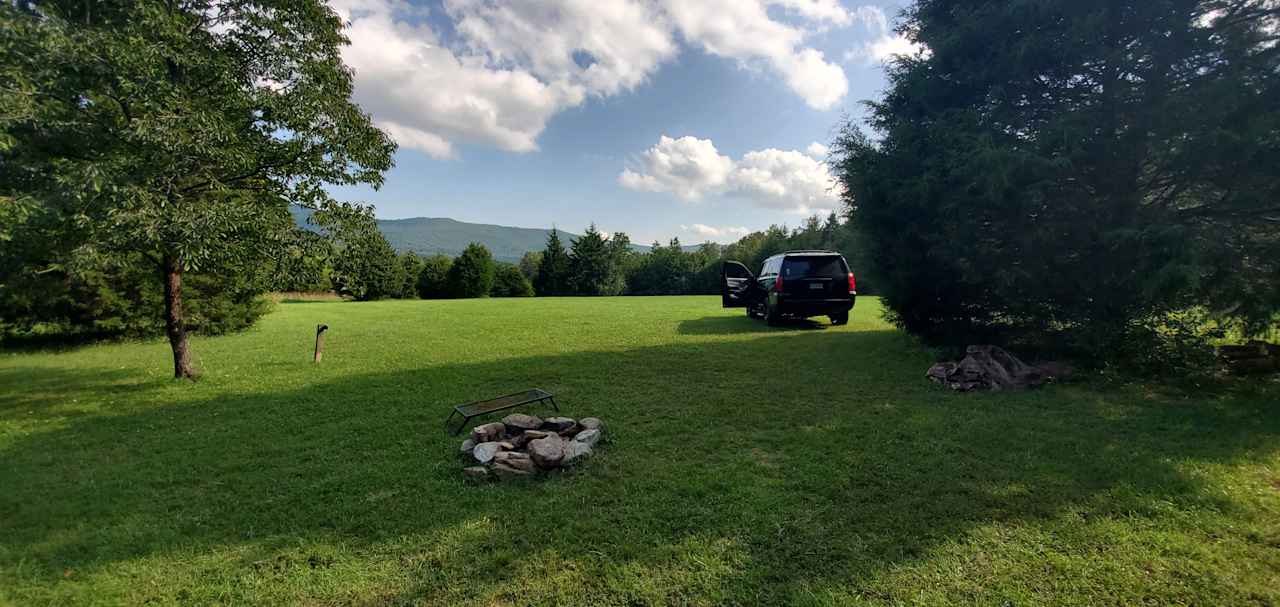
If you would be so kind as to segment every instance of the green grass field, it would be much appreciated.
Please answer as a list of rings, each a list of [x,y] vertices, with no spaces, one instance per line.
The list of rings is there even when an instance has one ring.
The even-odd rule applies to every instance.
[[[1274,605],[1280,602],[1280,398],[1274,382],[1254,380],[1192,397],[1135,386],[1058,385],[1027,393],[953,395],[924,381],[929,355],[883,322],[874,299],[862,298],[848,326],[807,325],[773,330],[707,297],[284,303],[249,332],[193,342],[204,376],[198,383],[174,382],[165,341],[90,346],[66,352],[0,354],[0,602],[16,605],[147,604],[453,605],[836,604]],[[463,481],[455,439],[440,426],[452,404],[532,385],[556,392],[566,415],[602,417],[608,425],[607,444],[582,468],[529,483],[471,485]],[[310,364],[314,325],[331,325],[323,365]]]

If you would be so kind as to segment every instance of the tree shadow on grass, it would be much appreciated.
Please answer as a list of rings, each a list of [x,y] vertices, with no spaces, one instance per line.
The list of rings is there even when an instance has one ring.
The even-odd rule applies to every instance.
[[[66,409],[80,403],[109,398],[118,399],[156,388],[158,384],[152,381],[142,380],[136,372],[120,369],[96,369],[92,370],[18,366],[0,368],[0,387],[4,387],[0,394],[0,420],[18,416],[39,418],[60,417],[67,415]]]
[[[280,300],[279,303],[291,305],[300,304],[313,304],[336,303],[344,303],[344,300],[336,298],[332,299],[304,299],[286,298]]]
[[[728,316],[720,315],[680,321],[677,330],[680,334],[689,335],[716,335],[746,333],[764,333],[782,331],[794,331],[798,330],[817,331],[825,330],[830,326],[826,323],[815,319],[784,319],[779,326],[769,326],[762,320],[743,316]]]
[[[1280,445],[1280,421],[1272,412],[1230,401],[1190,405],[1125,400],[1071,389],[964,397],[936,391],[919,376],[926,361],[898,332],[831,332],[438,366],[398,372],[329,378],[300,389],[234,394],[120,415],[76,419],[59,428],[21,437],[0,449],[0,565],[19,603],[60,602],[79,591],[110,601],[437,603],[784,603],[823,589],[867,586],[895,566],[927,559],[931,550],[985,525],[1046,522],[1071,512],[1087,518],[1118,516],[1157,520],[1173,509],[1230,513],[1238,506],[1177,466],[1178,461],[1219,464],[1264,458]],[[608,425],[608,441],[585,467],[535,482],[473,486],[461,479],[457,442],[441,425],[452,404],[534,385],[554,391],[567,416],[599,415]],[[81,370],[37,381],[93,382],[98,370]],[[365,573],[334,584],[331,576],[354,569]]]

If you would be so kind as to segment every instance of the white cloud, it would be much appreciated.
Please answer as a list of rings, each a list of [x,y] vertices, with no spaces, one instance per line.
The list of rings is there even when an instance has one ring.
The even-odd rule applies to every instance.
[[[856,16],[873,35],[874,39],[856,48],[847,50],[842,57],[846,63],[859,60],[867,64],[881,64],[899,55],[911,56],[922,53],[928,54],[928,50],[924,45],[913,42],[901,34],[894,32],[890,25],[889,19],[881,8],[874,6],[862,6],[856,11]]]
[[[837,26],[847,26],[852,22],[853,16],[842,6],[838,0],[770,0],[769,4],[779,6],[792,13],[817,22],[828,22]]]
[[[864,56],[877,63],[886,61],[896,56],[913,56],[923,51],[924,46],[914,42],[899,34],[883,36],[869,43],[864,49]]]
[[[411,127],[407,127],[387,120],[377,120],[375,125],[404,147],[422,151],[435,158],[442,159],[456,158],[452,145],[449,141],[438,135]]]
[[[813,49],[804,49],[776,62],[778,69],[784,72],[788,85],[812,107],[821,110],[831,109],[844,97],[848,90],[848,81],[842,69],[838,65],[826,61],[823,53]]]
[[[552,114],[583,102],[583,90],[564,82],[543,82],[524,70],[491,68],[469,57],[459,57],[440,45],[432,29],[402,20],[401,5],[373,0],[336,7],[350,25],[346,32],[353,43],[343,50],[343,60],[356,72],[355,100],[402,145],[422,150],[436,157],[452,157],[452,141],[483,143],[511,151],[523,152],[537,149],[536,139]]]
[[[531,74],[545,82],[566,82],[595,94],[613,94],[639,86],[662,62],[676,55],[677,46],[670,28],[656,7],[630,0],[599,2],[592,0],[562,0],[558,2],[495,2],[488,0],[445,0],[445,8],[469,51],[495,65],[508,64],[526,66]]]
[[[656,145],[643,153],[640,159],[640,172],[625,170],[619,175],[619,182],[628,189],[658,192],[670,192],[687,201],[695,201],[701,199],[705,193],[717,190],[725,184],[735,164],[729,157],[720,155],[711,141],[688,136],[673,139],[664,135]]]
[[[635,169],[626,169],[619,176],[619,184],[633,190],[671,193],[688,202],[698,201],[708,194],[725,194],[743,197],[756,206],[803,214],[828,212],[839,204],[839,188],[824,162],[804,152],[769,149],[747,152],[738,162],[720,154],[710,140],[686,136],[678,139],[662,136],[659,143],[642,154]]]
[[[838,204],[839,196],[836,183],[830,174],[826,164],[798,151],[787,151],[775,149],[747,152],[738,163],[730,181],[734,190],[746,196],[759,206],[804,214],[828,212]]]
[[[825,160],[829,153],[830,152],[829,147],[819,142],[812,142],[805,150],[806,154],[815,159],[820,160]]]
[[[823,110],[831,108],[847,93],[848,81],[839,65],[827,62],[820,51],[802,46],[807,30],[769,18],[765,4],[756,0],[705,0],[694,2],[686,0],[665,0],[667,14],[685,39],[712,54],[745,62],[763,61],[812,107]],[[803,2],[787,2],[782,4],[807,5]]]
[[[847,27],[856,18],[836,0],[562,0],[512,3],[495,0],[444,0],[443,11],[431,11],[400,0],[330,0],[330,4],[348,24],[345,33],[352,43],[343,50],[343,60],[355,71],[355,100],[402,145],[441,158],[455,157],[457,142],[489,145],[517,153],[537,150],[537,140],[551,117],[590,98],[614,95],[635,89],[680,52],[681,43],[750,66],[767,68],[813,108],[829,109],[846,95],[849,84],[842,68],[805,43],[806,36],[829,27]],[[456,37],[447,46],[430,19],[447,18]],[[793,18],[786,22],[769,17],[768,8],[774,5]]]
[[[713,239],[722,238],[740,238],[752,232],[746,227],[715,227],[697,223],[690,225],[680,225],[681,229],[703,238]]]

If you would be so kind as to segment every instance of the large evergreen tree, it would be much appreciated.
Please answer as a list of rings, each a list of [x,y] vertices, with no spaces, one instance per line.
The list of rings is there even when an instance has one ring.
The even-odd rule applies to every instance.
[[[569,290],[569,262],[568,255],[558,235],[558,231],[553,228],[548,238],[538,270],[537,278],[534,282],[535,292],[540,296],[553,296],[566,294]]]
[[[883,99],[870,105],[876,141],[848,126],[837,145],[838,170],[858,233],[868,239],[885,303],[902,326],[933,341],[960,344],[997,335],[1061,336],[1097,351],[1177,310],[1201,304],[1253,331],[1270,320],[1280,304],[1280,181],[1274,177],[1280,162],[1280,60],[1275,4],[1264,0],[1051,0],[1015,3],[991,0],[919,0],[907,13],[902,30],[928,52],[898,61],[888,70],[891,86]]]
[[[164,280],[165,322],[177,378],[193,376],[183,299],[183,274],[190,270],[213,270],[268,259],[264,245],[287,219],[287,201],[313,206],[327,199],[324,184],[379,183],[390,164],[393,145],[350,100],[352,77],[341,61],[342,21],[322,0],[189,0],[110,2],[35,0],[0,3],[0,197],[25,208],[42,224],[57,226],[69,248],[140,253]]]
[[[621,293],[625,284],[618,270],[619,253],[592,223],[585,231],[584,235],[573,241],[569,257],[569,282],[574,293],[582,295],[615,295]]]

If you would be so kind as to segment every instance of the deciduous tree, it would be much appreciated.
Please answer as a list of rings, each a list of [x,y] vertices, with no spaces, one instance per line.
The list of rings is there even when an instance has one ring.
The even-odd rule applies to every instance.
[[[451,296],[458,298],[475,298],[488,296],[493,286],[495,270],[491,254],[486,247],[478,243],[470,243],[460,256],[454,260],[448,272],[448,288]]]
[[[350,99],[353,79],[339,57],[344,40],[341,19],[322,0],[142,0],[127,2],[83,2],[76,0],[34,0],[0,4],[0,195],[36,209],[65,232],[70,246],[140,253],[163,278],[166,330],[172,348],[175,378],[194,376],[183,303],[183,273],[264,259],[287,219],[287,201],[313,207],[328,199],[324,184],[380,184],[395,146]]]
[[[310,217],[310,221],[321,228],[330,240],[333,252],[331,278],[334,290],[341,295],[362,301],[400,297],[406,280],[404,268],[394,249],[379,229],[373,215],[373,208],[353,203],[326,203]]]
[[[518,267],[527,280],[531,283],[537,279],[542,260],[543,253],[540,251],[527,251],[521,258]]]
[[[396,296],[397,298],[410,299],[418,297],[417,288],[420,276],[424,266],[423,260],[411,251],[400,254],[399,258],[401,269],[401,285]]]
[[[517,266],[509,263],[495,263],[495,269],[494,282],[489,295],[495,297],[530,297],[534,295],[534,291],[532,285]]]
[[[423,262],[423,266],[419,274],[417,286],[419,298],[427,299],[440,299],[449,297],[448,282],[448,274],[453,262],[451,258],[445,255],[439,254],[427,257]]]

